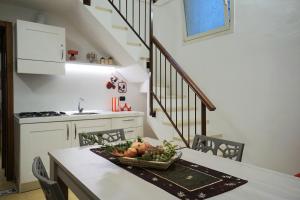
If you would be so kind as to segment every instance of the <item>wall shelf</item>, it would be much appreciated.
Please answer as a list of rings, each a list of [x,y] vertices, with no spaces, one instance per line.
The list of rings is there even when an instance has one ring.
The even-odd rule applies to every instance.
[[[82,65],[91,66],[107,67],[112,67],[117,68],[120,66],[116,65],[104,64],[94,63],[79,61],[66,61],[66,64]]]

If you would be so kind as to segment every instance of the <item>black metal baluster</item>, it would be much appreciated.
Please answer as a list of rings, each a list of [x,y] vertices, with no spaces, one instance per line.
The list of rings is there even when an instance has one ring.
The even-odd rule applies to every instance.
[[[194,104],[195,102],[195,136],[197,133],[197,102],[196,99],[197,100],[196,96],[197,97],[195,92],[194,102],[195,101]]]
[[[190,87],[188,84],[188,144],[190,144],[190,96],[189,93]]]
[[[128,0],[126,0],[126,21],[128,17]]]
[[[166,73],[167,75],[166,70],[166,56],[165,59],[165,73],[164,71],[165,76],[165,108],[167,108],[166,101],[167,97],[166,99],[167,96],[166,95],[167,94],[166,91],[167,86],[166,85],[167,81],[167,77]]]
[[[153,101],[154,99],[154,93],[153,95],[154,91],[153,86],[154,85],[153,80],[154,75],[153,62],[153,45],[155,45],[151,42],[149,45],[150,49],[149,60],[150,68],[150,72],[151,76],[150,77],[150,82],[149,80],[150,84],[149,86],[150,92],[149,98],[150,112],[150,116],[154,117],[155,116],[154,111]],[[151,32],[152,28],[152,24],[150,24],[150,32]],[[126,15],[127,13],[127,0],[126,1]],[[148,60],[146,58],[146,64]],[[153,21],[149,22],[151,23]],[[155,72],[156,74],[156,71]]]
[[[175,91],[176,95],[175,93],[176,98],[175,96],[176,102],[176,127],[178,127],[178,108],[177,95],[178,91],[177,90],[178,89],[177,86],[177,72],[175,69],[176,74],[175,75],[175,80],[176,84],[175,82],[175,87],[176,89]]]
[[[169,67],[170,67],[170,116],[172,120],[172,68],[171,63]]]
[[[155,85],[156,97],[158,95],[157,92],[157,85],[158,81],[157,78],[158,80],[157,76],[158,72],[157,74],[157,48],[155,45],[155,73],[156,71],[155,76],[155,83],[156,81]]]
[[[146,38],[147,34],[146,36],[147,28],[147,1],[145,0],[145,24],[144,25],[145,29],[144,36],[144,40],[147,41],[147,36]]]
[[[159,84],[160,90],[160,102],[161,104],[161,99],[162,95],[161,93],[162,87],[161,89],[162,83],[161,85],[162,77],[161,72],[162,74],[161,65],[161,50],[160,52],[160,86]]]
[[[141,22],[140,18],[141,6],[141,0],[139,0],[139,35],[141,35],[140,32],[140,20]]]
[[[202,101],[201,104],[201,123],[202,135],[206,136],[206,107],[204,103]]]
[[[184,132],[183,129],[183,98],[181,98],[181,113],[182,111],[181,115],[181,119],[182,123],[181,122],[182,128],[181,126],[182,130],[182,137]],[[183,77],[181,77],[181,96],[183,96]]]
[[[121,13],[121,0],[119,0],[119,10]]]
[[[136,0],[132,0],[132,26],[134,29],[134,1]]]

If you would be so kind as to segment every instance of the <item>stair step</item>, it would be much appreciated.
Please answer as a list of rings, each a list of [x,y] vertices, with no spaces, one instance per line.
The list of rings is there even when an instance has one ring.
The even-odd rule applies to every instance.
[[[150,58],[146,57],[140,57],[141,60],[150,61]]]
[[[195,107],[191,106],[189,109],[188,106],[184,106],[182,110],[182,107],[181,106],[177,106],[177,111],[179,112],[183,110],[183,111],[191,110],[189,111],[194,110],[195,110]],[[161,107],[157,107],[154,109],[158,112],[162,112],[163,111]],[[175,106],[176,105],[172,106],[172,112],[175,112],[176,108]],[[169,106],[168,108],[167,106],[166,111],[170,112],[171,110]]]
[[[102,7],[98,6],[95,6],[95,8],[97,11],[106,12],[112,13],[113,12],[112,9]]]
[[[125,26],[116,25],[112,25],[112,28],[125,31],[128,31],[128,28]]]
[[[81,26],[86,27],[83,32],[88,35],[101,35],[101,39],[95,41],[98,46],[107,46],[113,57],[114,57],[126,66],[133,63],[137,63],[140,61],[140,57],[148,57],[150,51],[145,51],[143,47],[139,48],[128,45],[127,44],[128,41],[139,41],[129,39],[128,37],[132,31],[122,19],[118,13],[113,9],[109,1],[101,0],[91,1],[92,6],[80,6],[76,7],[79,11],[82,16],[75,15],[78,22]],[[94,22],[92,23],[85,23],[87,22]]]
[[[164,86],[166,85],[159,86],[161,85],[155,85],[157,86],[154,85],[153,87],[157,87],[159,91],[160,86],[162,88],[170,88],[170,86],[168,85]]]
[[[176,95],[178,96],[171,94],[173,95],[168,95],[167,93],[167,96],[162,95],[161,98],[163,99],[167,98],[165,99],[174,99],[172,98],[176,99],[177,98],[178,99],[187,98],[187,95],[182,95],[184,96],[180,95]],[[178,100],[178,104],[182,102]],[[159,98],[160,98],[160,96],[156,96]],[[174,100],[173,100],[174,102],[176,101]]]
[[[183,126],[188,126],[188,120],[182,120],[184,121],[180,120],[177,120],[177,125],[178,127],[182,126],[183,123]],[[162,122],[164,125],[173,126],[171,122],[168,120],[165,120]],[[190,119],[190,126],[194,126],[195,125],[195,121],[194,119]],[[197,125],[201,125],[201,120],[198,120],[197,118]],[[207,124],[209,124],[209,122],[211,121],[207,120]],[[174,118],[174,123],[176,123],[175,120]]]
[[[140,47],[142,46],[142,44],[137,42],[127,42],[127,45],[135,46]]]

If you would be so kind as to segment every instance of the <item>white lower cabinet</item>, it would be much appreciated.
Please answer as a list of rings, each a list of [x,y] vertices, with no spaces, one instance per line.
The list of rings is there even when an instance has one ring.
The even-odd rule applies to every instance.
[[[125,139],[133,139],[143,135],[143,116],[137,116],[135,117],[124,117],[100,119],[73,121],[52,122],[25,124],[20,124],[16,122],[15,127],[15,139],[16,146],[15,151],[16,169],[16,173],[18,188],[20,192],[28,191],[40,187],[32,173],[32,164],[33,160],[36,156],[40,156],[48,173],[49,173],[49,159],[48,152],[53,150],[79,146],[79,134],[84,133],[117,129],[124,129]]]
[[[32,173],[32,164],[33,160],[36,156],[40,156],[44,164],[47,171],[49,172],[49,159],[48,152],[53,150],[71,147],[72,143],[71,142],[70,123],[62,122],[53,122],[49,123],[27,124],[20,125],[20,130],[19,154],[19,166],[18,172],[19,176],[18,178],[18,182],[23,183],[29,183],[36,180],[35,179]],[[31,185],[24,185],[24,189],[26,190],[26,188],[31,189]]]
[[[128,139],[134,139],[138,137],[138,136],[142,137],[143,135],[143,117],[125,117],[123,118],[113,118],[112,121],[112,129],[124,129],[125,138]]]
[[[135,128],[130,128],[124,129],[125,138],[128,139],[136,139],[138,136],[142,137],[143,133],[143,128],[141,127],[137,127]]]
[[[72,146],[79,146],[79,134],[82,133],[94,132],[98,131],[111,130],[111,119],[99,119],[97,120],[91,120],[77,121],[73,121],[72,124],[72,131],[73,139]]]

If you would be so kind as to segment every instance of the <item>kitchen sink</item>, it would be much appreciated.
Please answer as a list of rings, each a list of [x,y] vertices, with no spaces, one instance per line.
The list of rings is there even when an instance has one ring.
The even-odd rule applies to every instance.
[[[98,114],[100,113],[92,112],[83,112],[81,113],[73,113],[70,115],[93,115]]]

